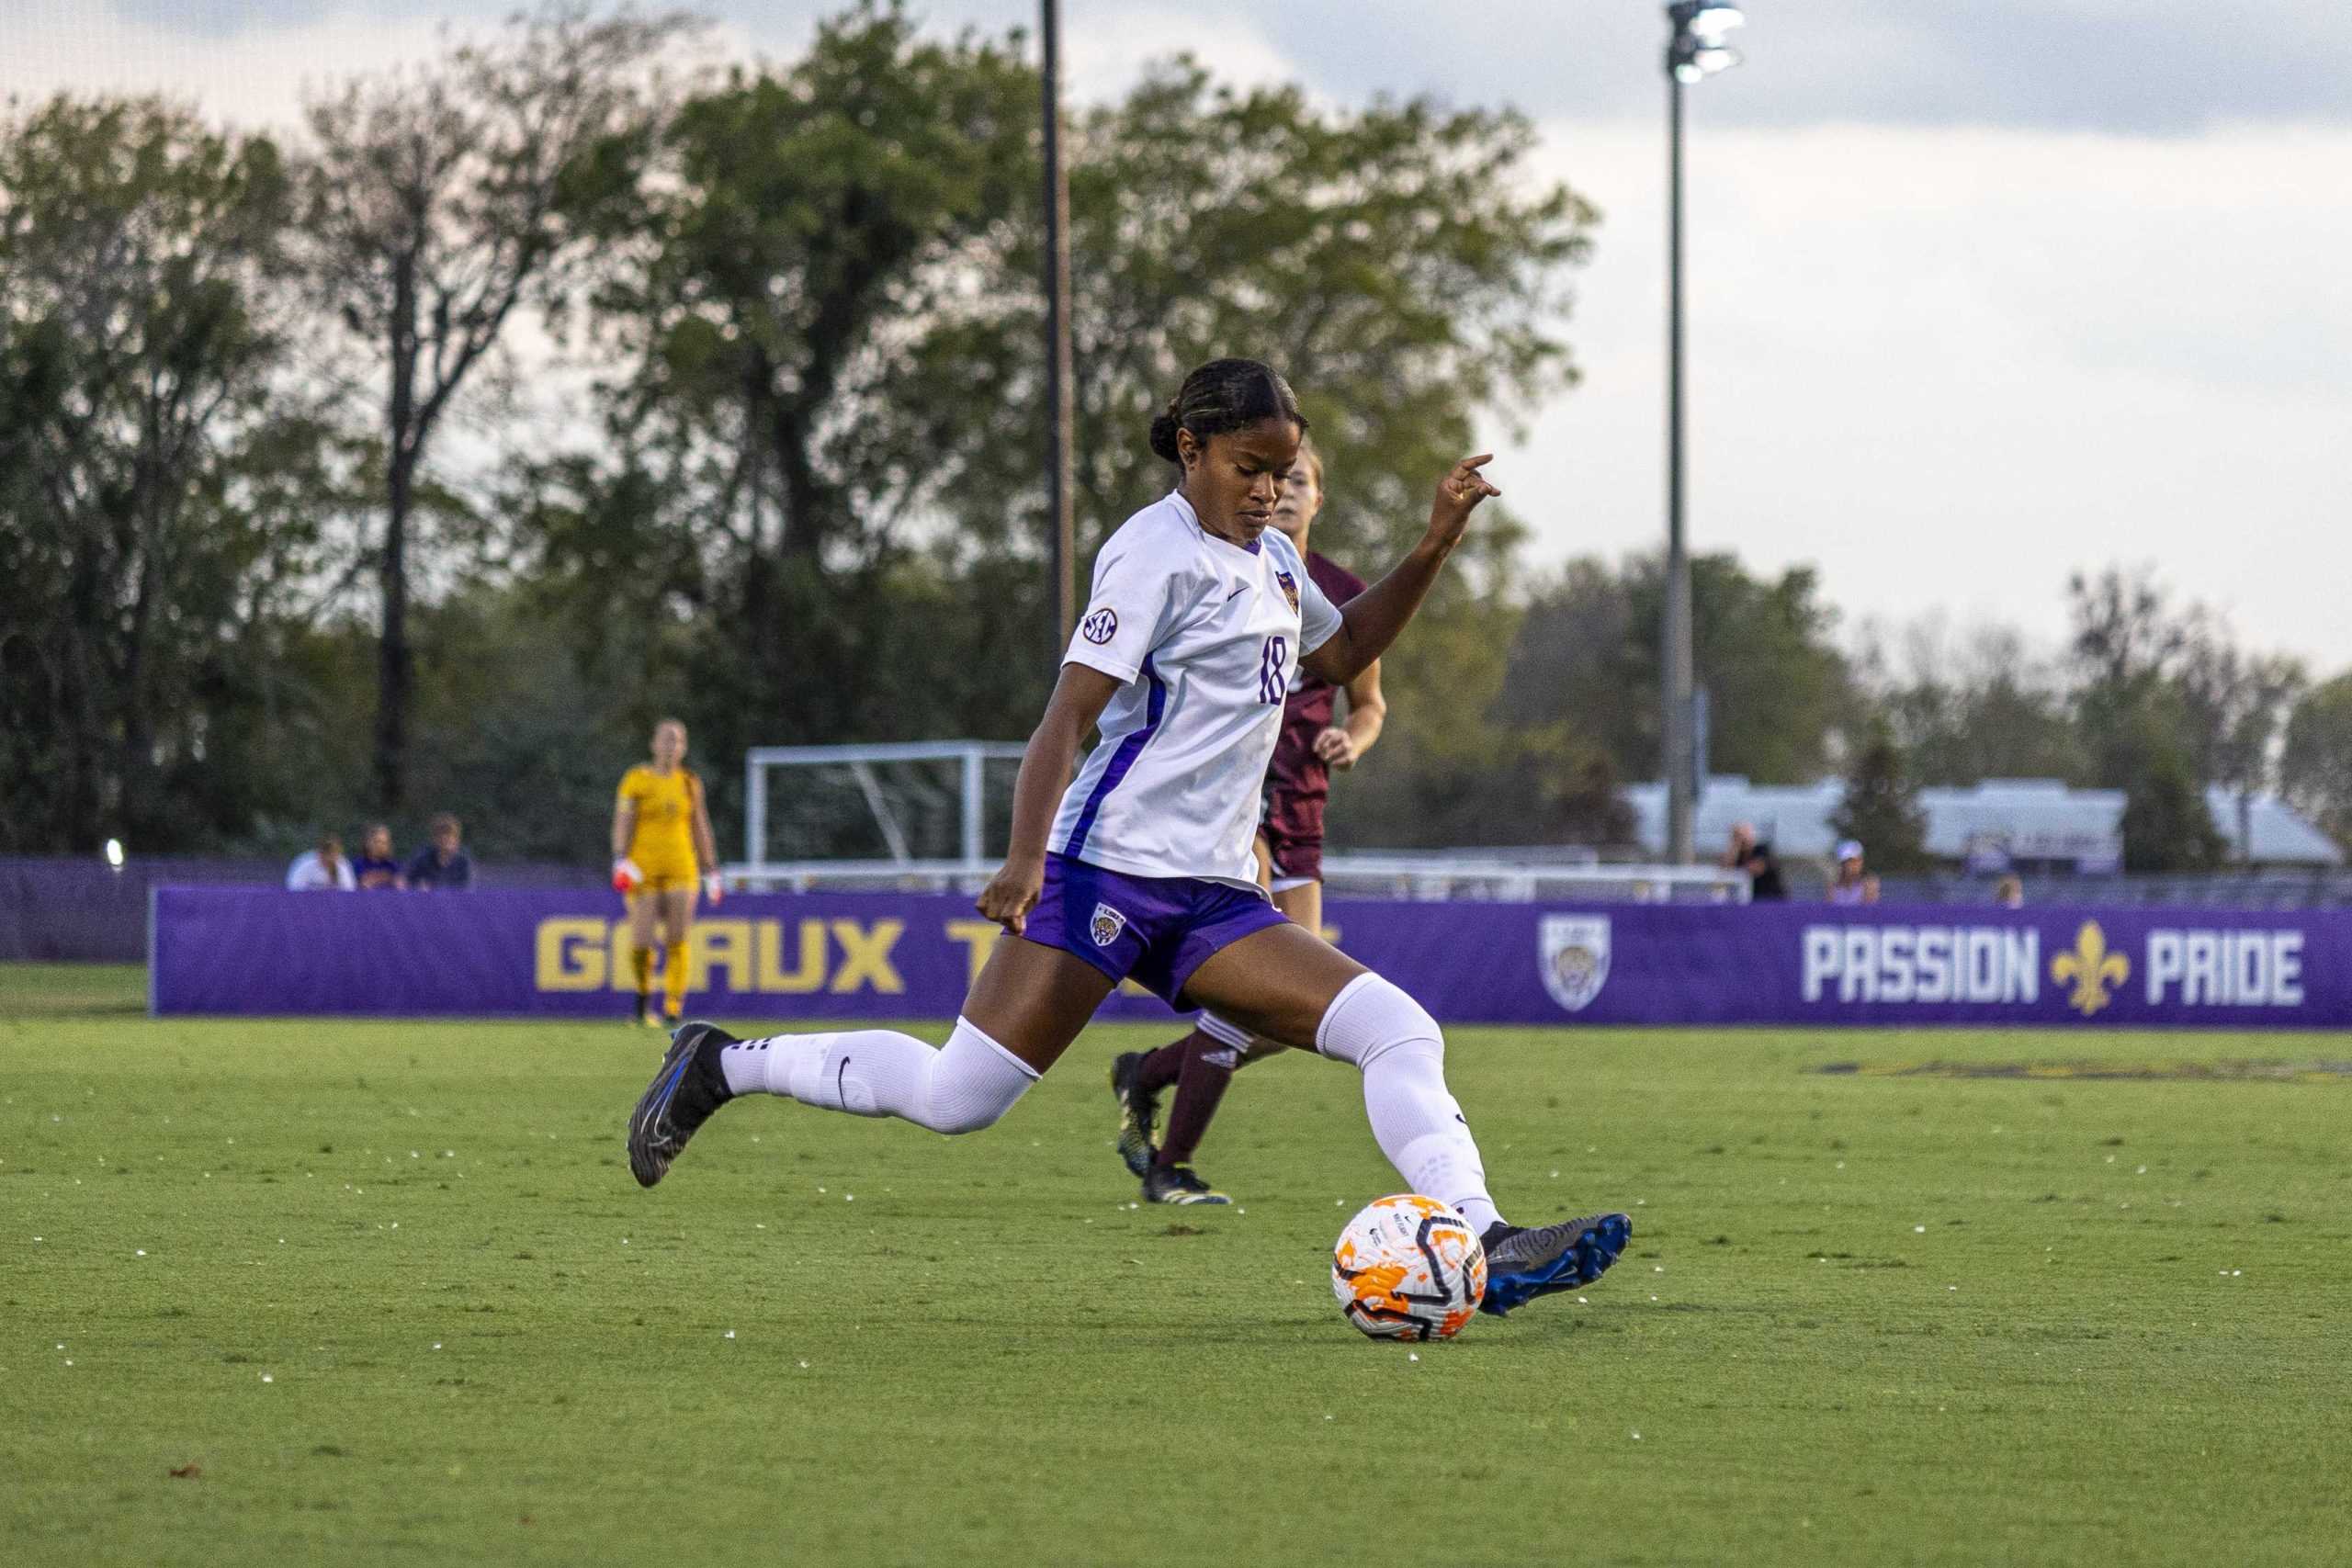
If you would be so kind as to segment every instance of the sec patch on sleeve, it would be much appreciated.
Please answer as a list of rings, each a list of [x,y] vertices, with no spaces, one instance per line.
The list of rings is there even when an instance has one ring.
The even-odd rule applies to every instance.
[[[1107,605],[1091,610],[1080,624],[1080,631],[1088,642],[1100,646],[1109,643],[1118,630],[1118,618],[1114,610]]]

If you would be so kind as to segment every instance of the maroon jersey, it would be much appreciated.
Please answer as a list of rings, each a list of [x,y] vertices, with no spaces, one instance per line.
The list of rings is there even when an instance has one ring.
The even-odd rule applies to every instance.
[[[1339,688],[1307,671],[1303,665],[1296,670],[1286,701],[1283,724],[1267,774],[1268,817],[1280,818],[1287,802],[1322,802],[1329,795],[1328,766],[1313,753],[1314,739],[1331,725]],[[1342,606],[1365,589],[1364,581],[1319,553],[1308,551],[1305,559],[1310,579],[1335,605]]]

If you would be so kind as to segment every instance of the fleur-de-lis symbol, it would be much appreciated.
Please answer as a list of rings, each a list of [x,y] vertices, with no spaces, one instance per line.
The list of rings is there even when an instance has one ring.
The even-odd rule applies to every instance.
[[[2056,954],[2050,966],[2053,981],[2074,986],[2067,1003],[2086,1017],[2094,1015],[2111,1001],[2110,987],[2122,986],[2132,973],[2129,960],[2121,952],[2109,952],[2103,930],[2096,920],[2087,920],[2080,927],[2075,950]]]

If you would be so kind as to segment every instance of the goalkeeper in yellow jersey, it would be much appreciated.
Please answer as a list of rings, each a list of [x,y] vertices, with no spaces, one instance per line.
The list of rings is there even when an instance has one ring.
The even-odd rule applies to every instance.
[[[662,1011],[672,1025],[680,1021],[692,967],[691,928],[698,889],[716,906],[723,896],[716,847],[701,780],[684,765],[688,734],[680,720],[660,720],[650,739],[651,763],[631,767],[619,784],[612,829],[615,887],[627,897],[631,931],[631,961],[636,987],[635,1018],[639,1023],[661,1027],[650,1007],[659,931],[665,997]]]

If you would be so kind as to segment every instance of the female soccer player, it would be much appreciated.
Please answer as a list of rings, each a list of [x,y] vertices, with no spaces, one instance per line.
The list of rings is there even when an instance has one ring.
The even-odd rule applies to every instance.
[[[659,1028],[650,1005],[658,925],[665,990],[664,1015],[672,1026],[680,1020],[691,969],[691,929],[698,879],[714,906],[722,895],[715,842],[700,779],[684,765],[688,736],[684,723],[666,717],[657,724],[650,740],[651,764],[631,767],[619,784],[613,821],[614,887],[625,896],[631,924],[631,961],[636,987],[635,1020]]]
[[[1344,686],[1349,705],[1344,724],[1332,723],[1339,687],[1302,667],[1294,674],[1267,778],[1257,849],[1261,875],[1278,909],[1311,932],[1321,932],[1321,863],[1330,769],[1350,769],[1378,740],[1386,713],[1376,660]],[[1230,1201],[1193,1171],[1191,1161],[1236,1070],[1284,1048],[1277,1042],[1258,1040],[1215,1014],[1203,1013],[1189,1034],[1152,1052],[1122,1054],[1114,1063],[1111,1087],[1121,1110],[1116,1146],[1148,1201],[1184,1204]],[[1362,580],[1308,546],[1310,530],[1326,497],[1323,462],[1309,438],[1302,441],[1297,460],[1286,475],[1272,523],[1304,556],[1309,579],[1333,604],[1345,604],[1365,590]],[[1174,1086],[1165,1141],[1152,1145],[1158,1095]]]
[[[1444,1080],[1440,1027],[1408,994],[1280,915],[1253,879],[1257,803],[1295,661],[1340,684],[1353,679],[1386,649],[1416,611],[1483,498],[1499,493],[1479,472],[1488,457],[1464,458],[1440,482],[1425,537],[1384,579],[1339,610],[1316,588],[1289,541],[1269,526],[1307,426],[1286,383],[1263,363],[1224,358],[1195,369],[1149,433],[1152,449],[1179,470],[1175,491],[1126,520],[1098,554],[1091,600],[1016,779],[1010,852],[977,905],[1003,928],[944,1048],[880,1029],[738,1040],[707,1022],[683,1025],[630,1119],[627,1145],[633,1175],[648,1188],[660,1181],[695,1129],[731,1098],[760,1091],[854,1115],[894,1115],[944,1134],[990,1126],[1058,1058],[1118,981],[1130,975],[1175,1006],[1212,1009],[1240,1027],[1358,1066],[1374,1135],[1409,1189],[1453,1204],[1480,1233],[1490,1262],[1485,1309],[1500,1314],[1540,1294],[1588,1283],[1613,1262],[1631,1235],[1627,1216],[1608,1213],[1532,1229],[1507,1224],[1487,1189],[1479,1151]],[[1063,787],[1089,728],[1102,736],[1075,781]]]

